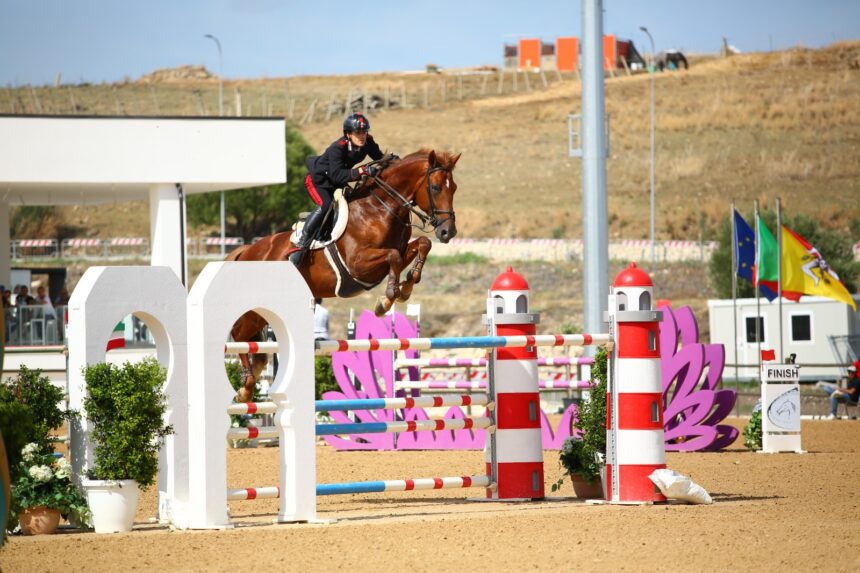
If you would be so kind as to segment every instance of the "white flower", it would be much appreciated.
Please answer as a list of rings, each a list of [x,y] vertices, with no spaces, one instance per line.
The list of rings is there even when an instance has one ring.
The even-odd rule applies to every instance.
[[[53,472],[49,466],[39,465],[30,467],[28,474],[37,481],[42,482],[47,482],[51,480],[53,476]]]
[[[22,450],[22,457],[24,462],[28,462],[32,461],[35,454],[38,450],[38,445],[35,443],[28,443]]]
[[[59,458],[56,464],[57,468],[55,474],[58,478],[63,479],[69,478],[71,475],[71,464],[64,458]]]

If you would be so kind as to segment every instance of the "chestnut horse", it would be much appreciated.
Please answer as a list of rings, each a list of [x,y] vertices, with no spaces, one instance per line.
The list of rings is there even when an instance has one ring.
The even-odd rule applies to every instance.
[[[327,247],[307,252],[297,267],[316,298],[351,297],[375,287],[388,277],[385,295],[378,298],[375,311],[378,316],[385,314],[395,301],[402,302],[409,298],[415,284],[420,283],[423,267],[432,245],[428,237],[420,236],[411,241],[414,214],[421,222],[421,230],[427,224],[433,227],[437,238],[445,244],[456,235],[453,199],[457,187],[452,172],[460,156],[423,149],[400,159],[385,158],[377,162],[382,171],[358,186],[348,196],[348,223],[342,235]],[[234,250],[226,259],[234,261],[285,261],[294,248],[290,231],[265,237],[253,244]],[[254,354],[253,366],[246,355],[240,355],[244,377],[244,387],[239,390],[237,400],[244,402],[252,400],[256,379],[267,363],[267,355]],[[259,315],[252,311],[243,315],[233,326],[231,334],[234,341],[262,340],[261,333],[267,322]],[[406,280],[400,282],[400,275],[417,257],[417,262],[406,274]]]

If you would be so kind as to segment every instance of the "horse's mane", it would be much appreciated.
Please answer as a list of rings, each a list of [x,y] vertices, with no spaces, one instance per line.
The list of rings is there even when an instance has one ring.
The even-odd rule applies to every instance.
[[[395,172],[401,168],[407,168],[418,162],[426,162],[432,150],[428,148],[422,148],[394,161],[387,153],[377,164],[381,173]],[[446,169],[453,170],[455,163],[453,153],[445,151],[435,151],[437,162]],[[357,186],[350,195],[349,200],[355,199],[366,196],[366,192],[373,185],[368,181]]]
[[[419,161],[426,161],[433,150],[426,148],[422,148],[409,154],[397,161],[392,161],[388,155],[378,164],[382,170],[390,167],[393,169],[400,166],[406,166]],[[453,169],[454,157],[453,153],[446,151],[435,151],[437,162],[447,169]]]

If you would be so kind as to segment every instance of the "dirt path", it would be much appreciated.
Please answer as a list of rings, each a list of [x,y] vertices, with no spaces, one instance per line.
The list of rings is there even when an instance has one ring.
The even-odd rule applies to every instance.
[[[277,510],[276,500],[231,503],[232,517],[243,525],[228,531],[173,532],[146,522],[156,509],[152,491],[143,496],[134,533],[105,535],[71,533],[33,538],[14,537],[0,553],[0,566],[4,572],[229,571],[243,570],[330,571],[346,566],[350,571],[408,570],[425,571],[477,570],[696,571],[776,570],[781,571],[856,571],[860,565],[860,553],[843,542],[860,523],[860,495],[855,484],[860,471],[860,421],[803,421],[803,440],[809,454],[759,455],[737,447],[721,454],[668,454],[668,465],[703,485],[716,500],[713,506],[668,505],[636,507],[588,506],[573,498],[529,504],[493,504],[467,501],[462,490],[321,497],[320,516],[339,520],[332,525],[269,525]],[[477,473],[483,465],[481,452],[365,452],[337,453],[320,446],[318,481],[325,482]],[[272,449],[229,451],[230,486],[275,485],[276,451]],[[559,475],[554,454],[546,456],[547,486]],[[572,495],[570,484],[565,484],[562,495]]]

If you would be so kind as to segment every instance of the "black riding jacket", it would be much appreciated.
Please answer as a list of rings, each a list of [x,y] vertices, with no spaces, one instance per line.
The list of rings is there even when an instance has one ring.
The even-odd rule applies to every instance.
[[[331,144],[322,155],[308,157],[306,164],[309,172],[315,185],[327,187],[342,188],[349,182],[358,180],[360,176],[358,170],[354,166],[362,162],[368,155],[374,160],[382,159],[383,155],[379,147],[369,133],[365,145],[360,148],[356,148],[345,135]]]

